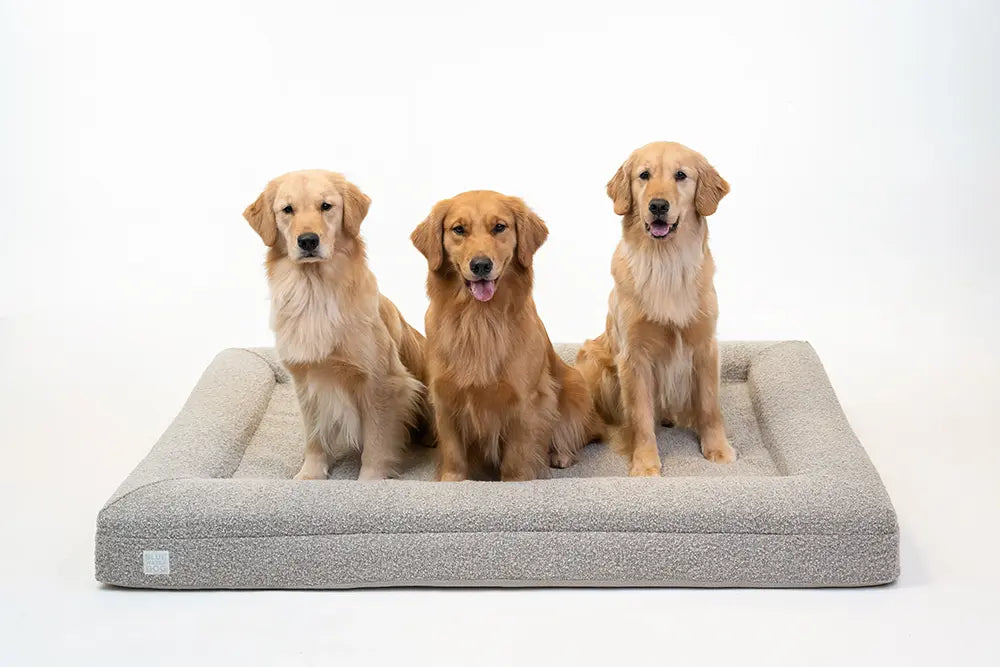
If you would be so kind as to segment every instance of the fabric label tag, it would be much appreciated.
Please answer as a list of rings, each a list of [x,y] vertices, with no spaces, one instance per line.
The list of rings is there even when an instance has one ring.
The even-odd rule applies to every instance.
[[[145,550],[142,552],[143,566],[143,572],[147,575],[170,575],[170,551],[155,551]]]

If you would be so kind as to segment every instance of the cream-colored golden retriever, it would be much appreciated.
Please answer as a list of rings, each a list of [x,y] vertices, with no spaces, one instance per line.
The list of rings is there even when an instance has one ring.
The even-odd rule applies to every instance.
[[[490,191],[472,191],[439,202],[410,238],[428,261],[427,291],[431,302],[426,314],[428,376],[438,435],[439,480],[456,481],[480,477],[516,481],[548,476],[548,464],[562,468],[572,463],[579,449],[602,433],[586,384],[578,371],[561,360],[551,344],[532,297],[533,256],[548,236],[547,226],[522,200]]]
[[[654,427],[665,420],[697,431],[703,454],[710,461],[729,463],[737,456],[726,437],[719,401],[720,374],[716,327],[718,309],[713,277],[715,266],[708,244],[707,220],[730,187],[702,155],[677,143],[655,142],[638,149],[623,163],[606,187],[616,214],[621,215],[623,233],[612,260],[613,287],[604,334],[583,344],[576,363],[587,380],[600,415],[613,427],[613,439],[631,458],[631,476],[659,476],[661,468]]]
[[[243,215],[269,248],[266,265],[272,300],[272,326],[276,334],[276,351],[293,378],[306,430],[305,459],[296,479],[326,479],[330,464],[352,448],[361,449],[360,479],[383,479],[395,473],[406,443],[408,426],[417,431],[428,417],[424,373],[424,337],[406,323],[392,302],[378,292],[376,281],[368,267],[360,226],[368,211],[370,199],[338,173],[316,170],[293,172],[273,179]]]

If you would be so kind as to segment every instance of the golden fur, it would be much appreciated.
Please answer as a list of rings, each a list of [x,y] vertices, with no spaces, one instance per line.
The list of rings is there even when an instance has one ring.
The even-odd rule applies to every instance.
[[[326,479],[330,465],[352,448],[361,449],[360,479],[382,479],[395,473],[405,445],[408,427],[418,428],[429,417],[425,386],[424,337],[407,324],[391,301],[379,293],[374,275],[367,267],[365,245],[358,233],[371,200],[339,174],[319,170],[293,172],[274,179],[243,214],[269,248],[266,265],[272,300],[272,327],[276,334],[276,351],[292,375],[306,431],[305,460],[295,479]],[[319,239],[316,248],[306,253],[297,244],[302,234],[315,234]]]
[[[712,215],[730,187],[702,155],[677,143],[656,142],[635,150],[606,185],[616,214],[621,215],[623,234],[612,259],[613,287],[604,334],[584,343],[576,361],[590,388],[598,411],[612,428],[612,439],[631,459],[630,475],[639,476],[660,475],[660,464],[655,437],[655,424],[668,421],[697,431],[705,458],[727,464],[737,456],[726,437],[719,403],[719,362],[716,335],[718,308],[713,280],[714,262],[708,246],[707,216]],[[666,214],[653,201],[668,202]]]
[[[519,199],[488,191],[474,191],[439,202],[411,236],[413,243],[429,261],[427,287],[430,303],[425,320],[428,339],[427,356],[430,393],[435,415],[439,457],[438,479],[453,482],[479,476],[495,477],[497,470],[502,480],[529,480],[548,475],[547,463],[561,468],[571,464],[580,448],[600,434],[600,424],[581,374],[559,358],[536,311],[532,295],[532,257],[549,234],[544,222]],[[487,274],[475,275],[471,262],[488,259],[493,267]]]

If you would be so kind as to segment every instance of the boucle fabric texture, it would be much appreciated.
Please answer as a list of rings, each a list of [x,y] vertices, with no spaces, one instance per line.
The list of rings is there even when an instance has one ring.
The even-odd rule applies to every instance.
[[[96,542],[96,579],[116,586],[175,589],[348,588],[398,586],[649,586],[806,587],[879,585],[896,580],[899,572],[899,537],[895,512],[878,475],[850,427],[815,351],[805,342],[722,343],[722,406],[728,435],[740,458],[726,466],[704,460],[693,432],[677,428],[657,429],[663,467],[661,478],[628,478],[626,460],[601,443],[589,445],[572,468],[552,471],[552,479],[527,482],[433,483],[433,450],[416,449],[397,480],[355,482],[360,460],[352,457],[336,464],[328,481],[291,481],[303,458],[302,427],[290,378],[270,349],[229,349],[216,356],[171,426],[98,514]],[[556,347],[568,362],[576,356],[575,344]]]

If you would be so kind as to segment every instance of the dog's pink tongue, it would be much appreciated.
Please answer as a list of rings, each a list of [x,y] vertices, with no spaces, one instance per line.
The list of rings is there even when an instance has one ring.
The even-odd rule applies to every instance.
[[[655,237],[663,237],[667,235],[670,231],[670,227],[666,222],[653,222],[650,226],[650,230],[651,234]]]
[[[475,281],[470,283],[470,288],[475,298],[480,301],[483,302],[489,301],[494,296],[495,290],[495,280],[485,280],[483,281]]]

